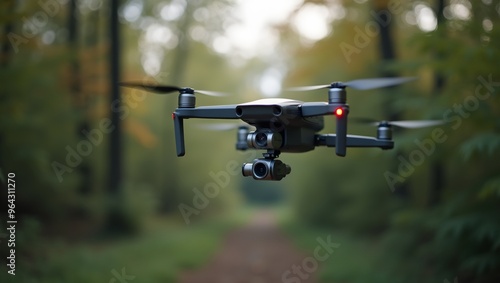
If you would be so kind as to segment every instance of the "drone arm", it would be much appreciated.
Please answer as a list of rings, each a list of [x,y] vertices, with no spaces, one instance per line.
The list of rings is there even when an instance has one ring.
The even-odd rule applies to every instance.
[[[349,106],[345,104],[329,103],[314,102],[312,103],[304,103],[302,106],[302,116],[307,117],[311,116],[330,115],[336,115],[336,152],[337,156],[346,156],[347,130],[347,118],[349,110]],[[341,112],[337,113],[340,108]]]
[[[222,105],[220,106],[208,106],[193,108],[181,107],[177,108],[175,112],[172,115],[174,122],[175,137],[176,143],[177,156],[184,156],[185,154],[184,127],[183,123],[184,119],[193,118],[221,119],[236,119],[240,118],[236,114],[236,105]]]
[[[394,142],[391,140],[386,140],[378,139],[371,137],[362,136],[354,135],[346,135],[346,147],[377,147],[383,149],[390,149],[394,147]],[[319,146],[336,147],[337,145],[337,134],[323,134],[321,135],[315,135],[315,146]]]
[[[333,115],[335,110],[339,105],[329,104],[322,102],[312,102],[308,103],[304,103],[301,107],[302,115],[304,117],[309,117],[327,115]]]
[[[195,118],[218,119],[240,119],[236,114],[236,105],[221,105],[219,106],[202,106],[194,108],[179,108],[175,111],[184,118]]]

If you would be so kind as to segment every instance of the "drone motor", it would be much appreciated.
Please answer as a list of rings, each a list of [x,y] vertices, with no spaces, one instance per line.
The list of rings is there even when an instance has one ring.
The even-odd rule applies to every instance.
[[[391,126],[388,122],[384,121],[383,121],[378,125],[377,130],[377,139],[384,140],[391,140],[392,138],[392,131]]]

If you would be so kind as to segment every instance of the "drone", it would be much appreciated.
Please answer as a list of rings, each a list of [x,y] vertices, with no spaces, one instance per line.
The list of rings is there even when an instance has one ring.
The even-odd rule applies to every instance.
[[[242,175],[246,177],[252,177],[256,180],[270,180],[279,181],[291,173],[291,167],[277,159],[282,152],[298,153],[311,151],[319,146],[334,147],[337,156],[345,157],[347,147],[369,148],[373,147],[385,150],[391,149],[395,146],[392,137],[392,127],[417,128],[439,125],[443,121],[435,120],[407,121],[378,121],[370,119],[361,119],[357,121],[377,126],[377,137],[372,137],[347,134],[349,107],[347,103],[347,95],[346,88],[365,90],[393,86],[415,80],[411,77],[390,77],[388,78],[362,79],[345,82],[334,82],[330,84],[291,88],[290,91],[309,91],[323,89],[328,89],[328,102],[305,102],[297,100],[280,98],[267,98],[239,104],[206,106],[196,106],[196,93],[213,96],[222,96],[223,94],[215,92],[195,89],[188,87],[182,87],[129,82],[121,83],[121,86],[130,87],[161,94],[165,94],[178,92],[178,106],[172,114],[174,125],[176,149],[178,158],[185,155],[184,120],[192,118],[209,119],[239,119],[245,124],[237,127],[237,135],[236,150],[243,150],[254,149],[265,150],[262,157],[242,165]],[[319,134],[324,127],[324,116],[335,116],[336,122],[336,132],[328,134]],[[250,126],[256,127],[254,131],[250,131]]]

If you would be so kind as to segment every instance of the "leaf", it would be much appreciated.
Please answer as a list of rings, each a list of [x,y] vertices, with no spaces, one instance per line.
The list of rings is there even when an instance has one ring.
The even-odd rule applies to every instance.
[[[494,253],[486,253],[488,254],[483,254],[476,256],[469,257],[463,264],[464,267],[469,268],[473,270],[478,274],[484,274],[487,270],[492,270],[498,267],[499,263],[498,255]]]
[[[473,228],[479,218],[479,216],[472,214],[467,215],[456,217],[445,222],[439,230],[438,235],[440,238],[444,238],[447,234],[454,238],[458,238],[465,234],[468,229]]]
[[[500,227],[499,225],[496,221],[488,220],[484,221],[481,222],[483,223],[478,223],[476,228],[472,230],[474,238],[476,239],[477,243],[480,243],[486,240],[486,241],[491,242],[495,242],[495,240],[500,239]],[[493,249],[495,248],[494,246]]]
[[[500,198],[500,178],[496,178],[486,182],[486,184],[482,187],[478,193],[478,198],[483,200],[488,198],[495,197]]]
[[[484,154],[491,155],[500,147],[500,134],[492,132],[486,132],[484,133],[475,135],[474,137],[467,140],[462,144],[460,150],[466,161],[476,152],[480,154]]]

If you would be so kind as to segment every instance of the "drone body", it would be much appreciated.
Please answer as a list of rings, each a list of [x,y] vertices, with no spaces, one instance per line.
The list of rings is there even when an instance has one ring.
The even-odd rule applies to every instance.
[[[313,150],[315,146],[314,141],[315,134],[324,128],[324,121],[323,116],[313,116],[307,117],[302,115],[302,106],[304,102],[296,100],[286,99],[262,99],[233,106],[236,117],[251,126],[257,129],[254,133],[247,133],[247,136],[238,136],[237,149],[244,150],[248,148],[278,150],[282,152],[304,152]]]
[[[191,88],[183,88],[168,86],[152,86],[136,83],[125,83],[121,85],[161,93],[179,91],[178,107],[173,113],[177,155],[185,156],[184,127],[184,120],[192,118],[217,119],[238,119],[257,129],[251,133],[248,126],[239,126],[236,145],[237,150],[257,149],[266,150],[262,158],[243,164],[242,169],[243,176],[251,176],[257,180],[280,180],[291,172],[291,167],[277,159],[282,152],[308,152],[319,146],[335,147],[337,156],[346,156],[346,147],[376,147],[384,149],[391,149],[394,145],[391,132],[391,125],[406,127],[421,127],[435,125],[440,121],[412,121],[384,122],[378,123],[377,137],[347,135],[347,126],[349,107],[346,103],[346,87],[361,89],[368,89],[396,85],[413,79],[411,78],[382,78],[351,81],[347,83],[334,83],[327,85],[295,88],[300,91],[328,88],[328,102],[305,102],[288,99],[262,99],[240,104],[208,106],[196,107],[195,92],[203,94],[219,96],[217,92],[197,91]],[[324,127],[324,116],[336,116],[336,134],[318,134]]]

